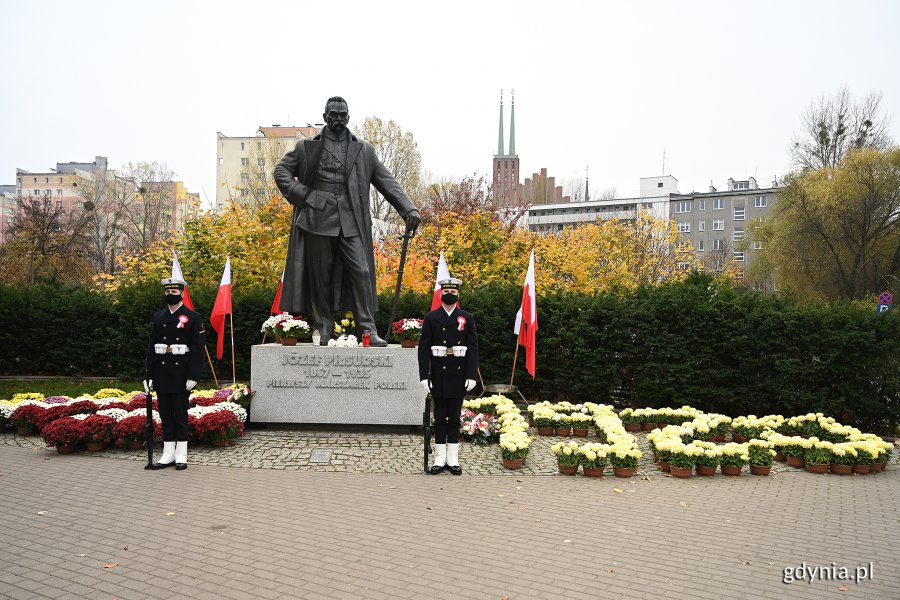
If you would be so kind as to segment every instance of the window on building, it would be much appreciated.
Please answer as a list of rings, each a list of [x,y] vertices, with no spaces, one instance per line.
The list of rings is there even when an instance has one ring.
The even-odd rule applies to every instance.
[[[754,250],[758,250],[763,249],[763,242],[758,240],[753,242],[753,248]]]
[[[48,189],[45,190],[45,195],[50,196],[52,195],[52,190]]]
[[[248,158],[244,157],[245,158],[241,158],[241,166],[247,166],[248,164]]]
[[[714,250],[723,250],[724,248],[724,240],[722,239],[717,239],[715,240],[714,241]]]
[[[37,178],[35,176],[34,180],[34,183],[37,183]]]
[[[715,231],[723,231],[724,229],[724,220],[722,219],[715,219],[712,221],[713,227],[711,228]]]
[[[755,197],[755,207],[758,208],[763,208],[767,207],[767,196],[763,195],[760,195]]]
[[[223,157],[219,157],[218,159],[218,163],[219,165],[223,165],[224,163],[224,159]]]
[[[45,177],[45,183],[49,183],[49,177]]]
[[[241,142],[241,151],[244,151],[245,149],[245,143],[243,142]]]
[[[677,225],[677,231],[680,233],[690,233],[691,231],[691,224],[688,222],[679,222]]]
[[[61,196],[62,194],[62,189],[57,189],[56,192],[57,192],[57,196]]]
[[[701,232],[705,231],[705,220],[700,220],[698,224],[698,231]]]
[[[734,210],[734,220],[737,221],[741,221],[745,220],[745,208],[741,208],[735,207]]]
[[[740,251],[735,251],[733,254],[733,260],[737,262],[744,262],[744,252]]]
[[[705,251],[705,244],[703,240],[698,240],[697,243],[697,251],[701,252]]]
[[[714,199],[714,210],[724,210],[724,206],[725,202],[724,199],[719,198],[721,199]]]
[[[62,209],[62,204],[63,204],[61,199],[57,199],[59,200],[56,200],[56,208],[58,209]]]
[[[699,202],[699,209],[700,211],[704,211],[705,209],[705,199],[700,199]]]
[[[733,233],[733,240],[736,242],[742,239],[744,235],[744,230],[742,229],[736,229]]]
[[[691,212],[692,202],[688,201],[684,201],[676,203],[676,211],[675,209],[676,214],[683,213],[687,213]]]
[[[265,166],[265,159],[263,158],[259,158],[258,161],[258,165],[262,167]]]
[[[245,182],[249,180],[249,174],[247,173],[241,173],[241,180]]]
[[[658,182],[657,186],[658,188],[662,188],[663,187],[663,183],[662,182]]]

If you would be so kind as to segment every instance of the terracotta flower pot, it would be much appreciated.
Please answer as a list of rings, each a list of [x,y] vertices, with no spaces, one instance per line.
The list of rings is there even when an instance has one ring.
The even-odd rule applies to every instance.
[[[787,456],[787,465],[798,468],[805,468],[805,460],[800,457],[791,456]]]
[[[139,440],[131,440],[126,443],[129,450],[139,450],[143,448],[143,441]]]
[[[71,445],[57,445],[56,448],[59,454],[70,454],[75,452],[77,446]]]
[[[549,436],[553,435],[554,429],[551,427],[538,427],[537,430],[538,434],[542,436]]]
[[[628,467],[613,467],[613,472],[615,477],[624,478],[631,478],[634,474],[634,468]]]
[[[514,459],[508,458],[502,458],[502,466],[507,469],[512,470],[518,470],[522,468],[525,458]]]
[[[882,463],[872,463],[870,466],[870,472],[873,473],[878,473],[882,471],[884,464]]]
[[[714,476],[718,468],[714,466],[706,466],[696,465],[695,469],[698,476]]]
[[[283,337],[280,339],[280,343],[284,346],[296,346],[297,342],[297,338],[293,338]]]
[[[589,429],[573,429],[574,438],[575,437],[587,437],[589,433]]]
[[[713,439],[713,441],[718,443],[721,442],[725,442],[726,440],[726,434],[724,433],[718,433]]]
[[[555,428],[555,435],[558,436],[565,437],[569,437],[571,434],[571,429],[569,428],[562,428],[559,427]]]
[[[826,474],[829,470],[829,464],[823,464],[819,463],[811,464],[808,463],[805,468],[809,472],[815,474]]]
[[[692,475],[692,468],[687,468],[671,466],[670,469],[671,475],[676,478],[690,478]]]
[[[25,437],[29,436],[34,435],[36,429],[32,426],[17,426],[17,435]]]
[[[560,474],[573,476],[577,474],[578,469],[578,465],[572,466],[564,466],[558,463],[558,469]]]
[[[225,439],[223,440],[212,440],[210,443],[212,447],[216,447],[218,448],[225,447],[229,446],[229,440]]]
[[[769,475],[771,470],[771,466],[767,465],[754,465],[750,464],[750,471],[752,475],[765,476]]]
[[[850,475],[853,470],[853,466],[848,464],[841,464],[832,463],[830,466],[830,473],[838,475]]]
[[[640,430],[642,426],[638,423],[625,423],[624,426],[625,430],[629,432],[635,432]]]
[[[583,472],[585,476],[595,478],[602,477],[604,473],[604,467],[583,467]]]
[[[742,467],[731,466],[725,465],[721,465],[720,468],[723,475],[730,476],[740,476],[742,472]]]
[[[650,422],[646,422],[642,423],[641,428],[645,431],[649,432],[656,428],[656,423]]]
[[[668,462],[666,461],[659,461],[657,462],[659,469],[665,472],[670,472],[670,466]]]
[[[408,348],[406,349],[418,347],[417,346],[418,344],[418,340],[401,340],[400,343],[402,348]]]
[[[109,445],[104,442],[87,442],[86,445],[87,450],[92,453],[100,452],[106,450]]]
[[[871,465],[867,464],[857,464],[853,466],[853,473],[862,475],[869,474],[871,469]]]
[[[732,441],[736,443],[744,443],[748,441],[748,438],[739,434],[733,433],[732,434]]]
[[[776,451],[774,458],[775,461],[784,463],[785,461],[786,463],[787,457],[782,453],[784,452]]]

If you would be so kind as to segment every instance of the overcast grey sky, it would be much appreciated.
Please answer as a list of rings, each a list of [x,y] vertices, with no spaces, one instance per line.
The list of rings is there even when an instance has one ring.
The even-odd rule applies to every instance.
[[[425,167],[438,177],[458,177],[474,173],[489,175],[497,141],[499,89],[507,89],[506,132],[508,136],[508,89],[516,89],[516,147],[525,176],[545,166],[558,179],[581,176],[589,164],[592,192],[615,185],[621,197],[637,195],[639,176],[660,175],[665,148],[665,172],[678,178],[681,192],[706,189],[711,178],[721,190],[727,177],[744,178],[755,173],[762,186],[789,170],[788,143],[803,110],[822,93],[831,95],[846,84],[856,97],[878,89],[893,120],[892,135],[900,139],[900,2],[566,2],[278,2],[261,0],[236,2],[60,2],[7,0],[2,7],[3,33],[0,37],[0,184],[13,184],[16,167],[39,171],[60,162],[92,160],[95,155],[107,156],[113,169],[133,160],[165,161],[191,189],[214,201],[217,130],[229,136],[252,135],[260,125],[320,122],[325,98],[335,94],[348,98],[353,125],[372,115],[394,120],[416,136]]]

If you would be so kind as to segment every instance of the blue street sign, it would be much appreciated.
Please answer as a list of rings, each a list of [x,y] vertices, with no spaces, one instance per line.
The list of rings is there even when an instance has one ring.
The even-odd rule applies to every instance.
[[[877,310],[878,314],[887,312],[890,309],[891,305],[889,304],[879,304]]]

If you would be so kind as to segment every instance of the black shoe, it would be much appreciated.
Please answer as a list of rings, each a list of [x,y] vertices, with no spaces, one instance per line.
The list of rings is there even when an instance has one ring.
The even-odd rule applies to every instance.
[[[389,344],[385,340],[374,334],[371,334],[370,341],[370,347],[385,347]]]
[[[447,468],[450,472],[453,475],[457,475],[457,476],[462,474],[462,468],[459,466],[447,466]]]
[[[173,466],[175,464],[174,462],[166,463],[161,463],[157,462],[152,465],[151,469],[154,470],[158,470]]]
[[[429,473],[433,475],[437,475],[444,471],[446,467],[447,466],[443,466],[433,465],[430,469]]]
[[[186,470],[187,468],[187,464],[185,463],[176,463],[175,466],[176,470]]]

